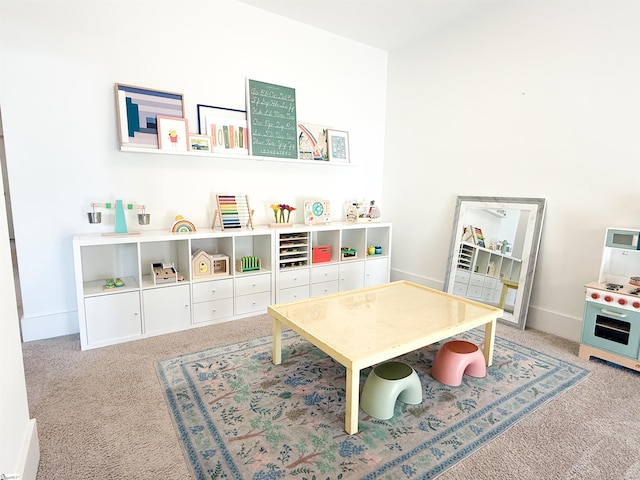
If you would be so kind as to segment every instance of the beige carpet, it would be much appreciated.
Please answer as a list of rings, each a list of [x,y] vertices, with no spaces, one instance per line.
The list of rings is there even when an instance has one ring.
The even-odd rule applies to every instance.
[[[189,479],[189,472],[156,376],[155,364],[157,360],[214,346],[270,334],[271,321],[266,315],[84,352],[79,350],[79,336],[73,335],[23,344],[30,413],[37,420],[40,439],[41,457],[38,480],[112,479]],[[640,374],[594,362],[585,362],[577,357],[578,344],[533,330],[521,331],[499,324],[497,335],[593,370],[588,378],[527,417],[471,457],[439,476],[439,480],[466,479],[517,480],[562,479],[640,479]]]

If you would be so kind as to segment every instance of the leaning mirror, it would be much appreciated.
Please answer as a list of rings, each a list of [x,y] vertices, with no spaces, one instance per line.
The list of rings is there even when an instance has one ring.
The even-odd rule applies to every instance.
[[[540,241],[546,201],[541,198],[522,198],[457,196],[454,220],[444,291],[504,309],[504,314],[499,321],[524,329],[525,325]]]

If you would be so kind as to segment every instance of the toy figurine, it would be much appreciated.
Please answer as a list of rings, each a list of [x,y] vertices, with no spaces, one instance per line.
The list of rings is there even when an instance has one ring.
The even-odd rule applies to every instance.
[[[380,209],[375,204],[375,200],[371,200],[369,209],[367,217],[372,218],[372,219],[381,217],[380,216]]]

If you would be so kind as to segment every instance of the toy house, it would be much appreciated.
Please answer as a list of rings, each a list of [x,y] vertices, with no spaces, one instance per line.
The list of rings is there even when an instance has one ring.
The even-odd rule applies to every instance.
[[[197,250],[192,256],[192,275],[194,279],[210,277],[216,275],[229,275],[229,257],[222,254],[209,254],[203,250]]]

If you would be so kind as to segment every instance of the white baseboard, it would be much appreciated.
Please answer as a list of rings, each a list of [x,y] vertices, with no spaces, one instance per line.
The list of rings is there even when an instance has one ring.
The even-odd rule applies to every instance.
[[[30,418],[20,457],[18,461],[18,472],[20,480],[36,480],[40,457],[39,439],[38,436],[36,420]]]
[[[69,311],[56,314],[33,317],[23,317],[21,320],[22,338],[24,342],[37,340],[78,333],[79,331],[77,311]]]
[[[395,269],[391,269],[390,274],[390,280],[393,281],[405,280],[421,285],[439,290],[443,290],[444,282],[442,281],[437,281],[429,278],[404,271]]]
[[[577,342],[581,341],[582,322],[581,318],[577,319],[563,314],[542,309],[538,307],[530,306],[528,312],[526,324],[527,328],[531,328],[539,330],[570,340]]]
[[[582,319],[578,319],[554,312],[535,307],[530,305],[527,317],[526,327],[536,329],[574,341],[579,342],[581,337]],[[442,290],[444,286],[444,281],[438,281],[422,276],[399,270],[392,269],[390,275],[391,281],[402,280],[406,280],[435,289]]]

